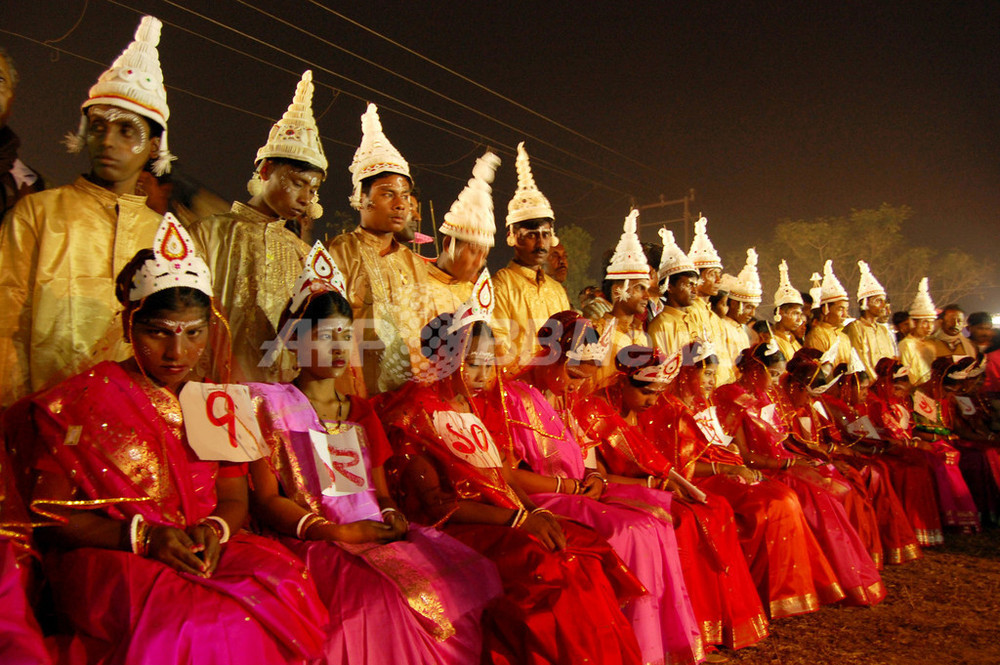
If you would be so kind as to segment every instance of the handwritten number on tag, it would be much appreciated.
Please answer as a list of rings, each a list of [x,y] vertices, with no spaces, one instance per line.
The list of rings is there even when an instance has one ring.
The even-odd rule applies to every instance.
[[[360,461],[360,457],[358,452],[354,450],[334,448],[330,447],[331,454],[340,457],[346,457],[348,461],[332,460],[333,467],[345,478],[357,486],[362,487],[365,485],[365,479],[351,472],[348,468],[355,467]]]
[[[208,395],[206,402],[206,413],[209,420],[214,426],[227,428],[230,443],[234,449],[238,447],[236,428],[235,404],[231,396],[224,391],[214,391]],[[223,402],[223,412],[221,416],[216,415],[215,403],[220,400]]]

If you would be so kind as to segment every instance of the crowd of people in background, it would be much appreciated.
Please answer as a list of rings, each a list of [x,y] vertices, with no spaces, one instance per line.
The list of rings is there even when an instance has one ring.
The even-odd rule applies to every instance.
[[[914,563],[953,533],[973,533],[1000,520],[1000,357],[989,314],[935,306],[924,277],[908,310],[893,312],[871,266],[859,259],[860,288],[848,295],[828,260],[804,293],[794,286],[781,259],[779,287],[766,311],[754,247],[734,275],[726,272],[701,217],[687,252],[665,228],[657,244],[639,242],[637,210],[627,213],[618,245],[606,254],[603,282],[579,292],[575,309],[563,287],[569,265],[551,204],[536,185],[525,144],[517,146],[517,184],[500,237],[513,256],[494,276],[484,266],[498,236],[491,185],[502,160],[487,151],[443,219],[441,255],[429,260],[414,253],[415,185],[408,163],[388,139],[374,103],[361,116],[361,141],[349,168],[358,228],[310,247],[301,236],[322,213],[318,193],[330,171],[312,112],[313,74],[304,72],[290,104],[257,153],[246,199],[222,214],[194,218],[153,212],[143,185],[171,171],[167,101],[159,59],[160,21],[144,16],[132,42],[90,89],[67,147],[88,154],[91,170],[71,184],[52,188],[17,159],[17,135],[0,128],[5,209],[0,235],[0,654],[3,663],[606,663],[715,663],[768,637],[769,623],[835,605],[869,607],[884,600],[883,566]],[[6,119],[17,75],[10,57],[0,51],[0,118]]]

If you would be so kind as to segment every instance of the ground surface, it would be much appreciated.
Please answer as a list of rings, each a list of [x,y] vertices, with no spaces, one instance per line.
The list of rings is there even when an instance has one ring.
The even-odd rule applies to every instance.
[[[882,574],[888,591],[887,599],[874,608],[850,608],[826,607],[813,614],[775,621],[771,625],[771,635],[758,646],[732,653],[730,662],[742,665],[902,665],[916,664],[941,665],[1000,665],[1000,530],[993,529],[975,536],[948,534],[944,547],[925,549],[923,559],[900,566],[887,566]]]

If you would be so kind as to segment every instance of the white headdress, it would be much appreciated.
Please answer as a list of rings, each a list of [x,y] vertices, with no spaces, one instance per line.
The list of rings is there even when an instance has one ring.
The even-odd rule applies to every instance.
[[[692,262],[676,243],[673,233],[665,228],[661,228],[658,232],[661,238],[663,246],[658,274],[661,281],[672,275],[684,272],[691,272],[697,274],[697,270]]]
[[[815,272],[810,277],[811,287],[809,290],[810,297],[812,298],[812,309],[817,309],[821,306],[822,286],[822,277],[819,273]]]
[[[258,150],[255,162],[270,158],[285,158],[305,162],[317,168],[325,173],[328,166],[312,110],[312,103],[314,88],[312,71],[306,69],[297,85],[294,97],[281,119],[272,126],[266,144]]]
[[[612,345],[614,334],[616,327],[613,322],[609,322],[600,336],[597,342],[582,344],[566,353],[567,358],[576,362],[604,362]]]
[[[283,158],[304,162],[326,173],[328,165],[321,143],[318,129],[312,113],[312,101],[314,89],[311,70],[307,70],[303,74],[297,86],[293,100],[280,120],[272,126],[266,144],[258,150],[255,161],[258,168],[263,160],[271,158]],[[263,188],[259,172],[256,171],[246,187],[252,196],[258,195]],[[306,214],[312,219],[320,219],[324,210],[318,203],[318,195],[314,195]]]
[[[792,286],[788,274],[788,267],[787,262],[783,259],[779,265],[779,286],[774,296],[774,307],[778,308],[784,305],[791,304],[796,304],[803,305],[804,303],[800,292]]]
[[[154,239],[153,247],[154,257],[146,261],[137,271],[133,278],[128,297],[130,301],[136,302],[164,289],[178,287],[188,287],[193,288],[213,298],[211,274],[206,262],[196,254],[193,241],[188,233],[176,218],[169,211],[161,221]]]
[[[639,381],[650,383],[670,383],[675,379],[679,372],[682,365],[682,354],[681,350],[677,350],[666,359],[662,364],[658,364],[645,367],[633,374],[632,378]]]
[[[346,285],[343,275],[330,255],[320,241],[316,242],[306,258],[303,270],[297,279],[293,291],[289,311],[293,313],[298,312],[309,296],[315,294],[336,291],[346,296]]]
[[[682,350],[682,362],[684,366],[692,367],[710,357],[716,354],[715,345],[710,341],[700,340],[696,340],[684,346]]]
[[[827,260],[824,265],[824,273],[821,290],[820,306],[824,306],[835,302],[844,301],[849,301],[848,294],[833,271],[832,264],[832,260]]]
[[[491,322],[495,302],[493,288],[488,269],[484,269],[474,285],[470,299],[457,310],[448,329],[448,333],[452,334],[464,327],[478,321]]]
[[[442,234],[482,246],[493,247],[495,243],[496,228],[491,186],[497,169],[500,164],[500,158],[491,152],[487,152],[477,160],[472,171],[472,177],[444,217],[444,221],[439,230]],[[454,244],[448,246],[453,249]]]
[[[706,268],[715,268],[722,269],[722,265],[721,258],[715,249],[707,234],[707,219],[701,216],[694,226],[695,235],[688,256],[693,263],[695,267],[699,271]]]
[[[935,319],[937,315],[936,308],[929,294],[929,285],[927,277],[923,277],[919,282],[918,289],[916,296],[908,311],[911,318],[924,319]]]
[[[868,264],[864,260],[859,260],[858,265],[860,272],[860,277],[857,295],[857,300],[862,303],[862,308],[867,308],[867,298],[881,295],[883,297],[887,295],[885,290],[872,273]]]
[[[362,116],[362,139],[349,168],[352,175],[353,192],[349,203],[356,209],[360,209],[361,193],[361,183],[364,179],[384,173],[393,173],[411,177],[408,164],[397,149],[389,141],[383,132],[376,104],[369,103],[366,111]]]
[[[513,198],[509,202],[505,226],[509,227],[513,224],[534,219],[554,219],[554,213],[549,202],[536,186],[532,173],[528,154],[524,146],[524,142],[520,142],[517,147],[516,169],[518,176],[518,186]]]
[[[762,301],[762,287],[757,268],[758,258],[755,248],[748,248],[746,262],[737,279],[734,289],[729,292],[729,298],[759,306]]]
[[[158,155],[153,164],[153,174],[159,176],[170,172],[170,162],[176,158],[169,152],[167,138],[167,124],[169,112],[157,48],[163,23],[151,16],[143,16],[135,33],[134,40],[99,78],[96,84],[90,88],[88,98],[81,106],[83,113],[77,134],[67,134],[65,142],[70,151],[76,153],[83,149],[88,128],[86,108],[96,105],[108,105],[131,111],[160,125],[163,129],[160,141]]]
[[[628,280],[634,280],[648,279],[650,272],[648,263],[637,234],[637,222],[639,211],[633,208],[625,219],[621,236],[606,272],[605,280],[626,280],[625,290],[628,290]]]

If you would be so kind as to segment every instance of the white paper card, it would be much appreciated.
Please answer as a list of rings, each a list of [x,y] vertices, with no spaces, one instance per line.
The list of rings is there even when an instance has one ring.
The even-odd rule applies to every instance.
[[[864,416],[851,423],[847,427],[847,431],[854,436],[870,439],[880,440],[881,438],[876,429],[869,416]]]
[[[813,403],[813,407],[816,412],[825,419],[830,420],[830,418],[822,402],[815,400]]]
[[[716,406],[711,406],[697,413],[694,417],[696,422],[702,432],[711,444],[727,447],[734,438],[725,433],[718,418],[717,410]]]
[[[321,491],[326,496],[342,496],[357,493],[368,489],[370,485],[361,444],[356,427],[352,426],[333,434],[311,430],[309,434],[320,481]]]
[[[955,396],[955,400],[962,414],[968,416],[974,415],[976,411],[975,406],[971,398],[967,396],[958,395]]]
[[[918,390],[913,393],[914,411],[919,414],[930,420],[937,421],[938,407],[937,401]]]
[[[761,408],[760,413],[761,419],[773,425],[778,426],[774,419],[776,411],[776,404],[770,403]]]
[[[502,459],[494,442],[480,419],[474,414],[449,411],[439,411],[434,414],[435,427],[453,454],[477,468],[497,468],[502,466]]]
[[[188,382],[180,393],[179,400],[183,416],[188,442],[200,459],[207,461],[249,462],[261,458],[267,451],[253,409],[248,386],[238,384],[217,384]]]

